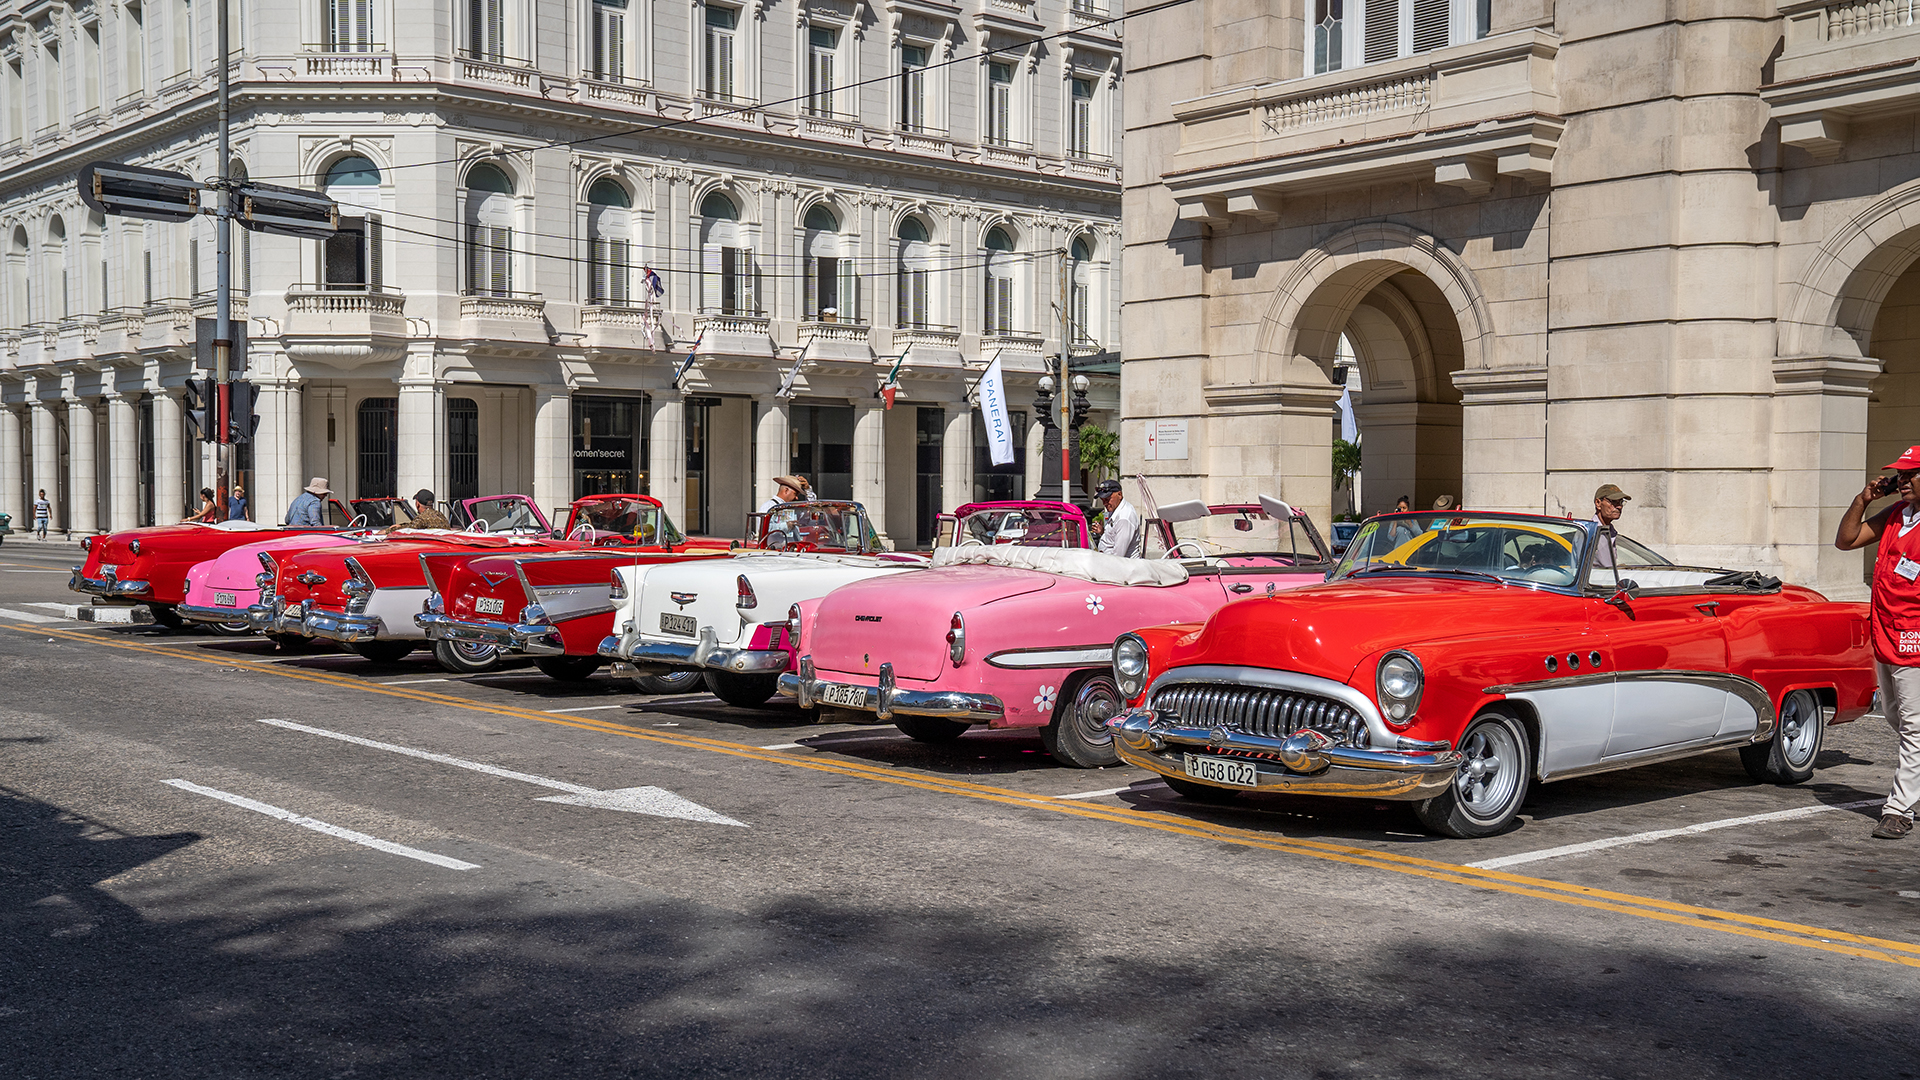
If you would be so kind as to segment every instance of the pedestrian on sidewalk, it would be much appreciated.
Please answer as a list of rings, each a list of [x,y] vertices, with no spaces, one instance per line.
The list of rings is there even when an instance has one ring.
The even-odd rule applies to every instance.
[[[46,540],[50,524],[51,504],[44,489],[39,489],[33,506],[34,516],[34,531],[37,539]]]
[[[201,502],[199,508],[188,517],[183,519],[183,523],[217,523],[220,519],[220,511],[215,492],[212,488],[203,488],[199,492]]]
[[[1883,469],[1896,475],[1878,477],[1857,494],[1840,520],[1834,543],[1840,550],[1849,551],[1880,543],[1870,578],[1870,622],[1882,709],[1897,738],[1897,755],[1893,783],[1871,837],[1882,839],[1902,839],[1912,831],[1916,805],[1920,803],[1920,482],[1920,446],[1915,446]],[[1864,513],[1872,502],[1897,492],[1901,499],[1866,519]]]
[[[248,502],[244,486],[237,484],[232,488],[228,503],[228,520],[248,520]]]

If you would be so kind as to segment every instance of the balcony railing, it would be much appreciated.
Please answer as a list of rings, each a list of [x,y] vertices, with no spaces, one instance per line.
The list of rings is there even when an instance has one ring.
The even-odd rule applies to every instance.
[[[498,54],[476,53],[469,50],[458,50],[457,55],[460,78],[503,85],[516,89],[531,89],[535,72],[531,62]]]
[[[363,77],[382,78],[391,76],[392,56],[383,45],[372,43],[344,43],[337,45],[309,45],[303,60],[305,75],[317,77]]]
[[[722,334],[742,334],[766,337],[770,332],[770,318],[763,313],[742,314],[738,313],[704,312],[693,317],[696,336],[707,333]]]
[[[1029,353],[1037,355],[1044,349],[1044,336],[1026,331],[1004,330],[990,330],[983,333],[981,344],[983,350],[999,349],[1016,353]]]
[[[867,343],[870,336],[870,328],[865,322],[816,319],[799,322],[798,337],[802,342],[816,340],[827,342]]]
[[[648,91],[645,84],[637,80],[610,77],[599,74],[589,73],[584,75],[581,84],[588,100],[645,108],[648,102]]]
[[[286,294],[288,315],[366,315],[399,317],[403,314],[405,297],[403,292],[373,288],[305,284],[293,286]]]
[[[900,352],[913,347],[943,350],[958,350],[960,346],[960,333],[957,327],[922,324],[920,325],[896,327],[893,332],[893,347]]]
[[[1785,26],[1782,47],[1774,66],[1774,81],[1760,90],[1779,126],[1781,142],[1822,158],[1835,156],[1848,137],[1850,122],[1857,117],[1887,117],[1920,113],[1920,75],[1912,60],[1920,45],[1920,0],[1800,0],[1779,5]]]
[[[510,294],[467,294],[460,297],[460,314],[462,319],[494,319],[516,321],[544,321],[544,297],[537,293],[514,293]]]

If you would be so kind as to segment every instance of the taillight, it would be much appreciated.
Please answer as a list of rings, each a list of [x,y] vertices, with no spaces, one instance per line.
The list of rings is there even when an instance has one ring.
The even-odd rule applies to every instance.
[[[129,542],[129,549],[132,555],[137,556],[141,553],[141,545],[139,540],[136,539]]]
[[[947,635],[950,658],[953,665],[957,667],[963,662],[966,648],[964,623],[961,613],[957,611],[950,618],[950,628]]]
[[[797,603],[790,606],[788,614],[789,642],[797,642],[800,638],[802,618],[800,609]]]
[[[617,570],[610,573],[609,592],[609,598],[616,601],[627,599],[627,592],[623,579]]]
[[[736,608],[743,610],[750,610],[757,607],[757,598],[747,577],[743,574],[737,576],[737,589]]]
[[[81,539],[80,545],[85,552],[90,552],[95,537],[89,536]]]
[[[254,579],[261,592],[262,603],[268,600],[275,594],[274,584],[277,576],[277,567],[271,556],[264,551],[256,553],[258,560],[263,569]]]

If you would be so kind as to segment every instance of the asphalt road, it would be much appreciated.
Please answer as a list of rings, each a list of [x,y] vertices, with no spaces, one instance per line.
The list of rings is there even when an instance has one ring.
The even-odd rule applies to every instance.
[[[605,675],[567,686],[523,667],[474,678],[447,677],[424,652],[389,666],[334,652],[289,658],[262,642],[59,619],[70,549],[0,545],[0,1064],[5,1077],[819,1077],[1914,1076],[1920,1073],[1920,842],[1868,839],[1893,756],[1891,733],[1872,721],[1831,729],[1816,779],[1795,789],[1751,784],[1732,753],[1537,788],[1516,830],[1479,842],[1428,838],[1402,805],[1268,796],[1221,808],[1185,802],[1137,769],[1066,770],[1026,734],[974,733],[945,748],[916,745],[888,728],[806,722],[792,709],[736,710],[703,695],[648,697]]]

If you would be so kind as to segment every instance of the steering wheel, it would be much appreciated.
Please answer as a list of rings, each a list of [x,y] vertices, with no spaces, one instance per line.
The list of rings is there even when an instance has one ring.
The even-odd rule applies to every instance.
[[[787,535],[783,532],[774,532],[768,534],[765,540],[765,545],[768,550],[781,551],[787,548],[789,541]]]
[[[476,518],[471,522],[467,528],[467,532],[478,534],[485,534],[489,532],[489,528],[486,520],[481,518]]]
[[[975,537],[970,536],[958,543],[956,547],[981,546],[986,546],[982,541]]]
[[[1188,539],[1180,541],[1168,549],[1162,557],[1164,559],[1171,559],[1176,558],[1178,553],[1183,549],[1191,547],[1194,553],[1191,557],[1198,558],[1205,558],[1207,553],[1197,540]]]
[[[568,536],[567,539],[572,540],[592,540],[594,531],[591,525],[583,523],[583,524],[576,526]]]
[[[347,528],[349,530],[366,528],[368,525],[368,518],[366,514],[362,513],[354,516],[348,523]]]

